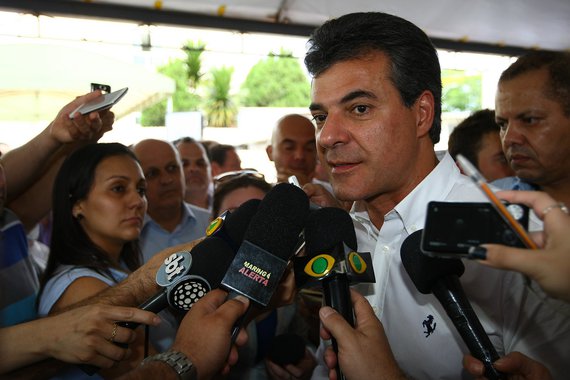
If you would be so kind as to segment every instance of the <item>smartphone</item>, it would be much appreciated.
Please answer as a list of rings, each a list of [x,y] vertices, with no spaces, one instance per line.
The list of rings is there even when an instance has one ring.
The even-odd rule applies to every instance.
[[[439,202],[433,201],[428,203],[425,226],[422,234],[421,249],[426,255],[434,257],[454,258],[467,256],[471,247],[478,246],[486,243],[501,244],[515,247],[526,248],[525,243],[490,203],[482,202]],[[528,228],[529,210],[527,206],[519,204],[504,204],[513,218],[525,228]]]
[[[299,182],[296,176],[294,175],[288,177],[288,183],[298,187],[301,188],[303,188],[302,187]]]
[[[104,110],[110,108],[121,100],[128,90],[128,88],[126,87],[114,92],[104,94],[86,103],[81,105],[73,111],[70,115],[71,120],[78,113],[82,115],[88,114],[92,112]]]

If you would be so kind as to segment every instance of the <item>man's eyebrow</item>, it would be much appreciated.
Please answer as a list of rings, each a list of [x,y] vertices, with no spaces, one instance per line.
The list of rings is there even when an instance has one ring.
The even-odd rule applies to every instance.
[[[323,108],[322,104],[318,103],[311,103],[309,106],[309,110],[311,111],[322,110]]]
[[[373,92],[362,90],[357,90],[349,93],[340,99],[339,103],[341,104],[346,103],[358,98],[362,98],[377,99],[377,96]],[[318,103],[311,103],[309,107],[309,111],[316,111],[321,110],[324,108],[322,104]]]
[[[372,99],[377,99],[377,96],[373,93],[369,91],[361,90],[357,90],[352,92],[351,92],[346,95],[342,98],[341,97],[340,103],[344,103],[349,102],[357,98],[361,98],[362,97]]]

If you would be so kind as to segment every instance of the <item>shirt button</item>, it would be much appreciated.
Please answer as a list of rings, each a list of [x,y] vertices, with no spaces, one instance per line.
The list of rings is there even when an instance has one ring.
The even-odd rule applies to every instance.
[[[390,247],[386,245],[384,247],[383,245],[383,250],[384,252],[388,252],[390,249]]]
[[[414,232],[418,230],[417,226],[415,225],[411,225],[410,228],[411,231]]]

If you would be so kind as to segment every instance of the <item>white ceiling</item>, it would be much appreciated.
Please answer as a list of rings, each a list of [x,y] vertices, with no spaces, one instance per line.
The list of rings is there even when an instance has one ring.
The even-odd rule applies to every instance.
[[[268,32],[278,33],[308,34],[311,29],[330,18],[357,11],[382,11],[400,16],[413,22],[423,29],[434,41],[438,47],[460,50],[499,51],[515,52],[520,49],[570,50],[570,0],[207,0],[86,0],[0,0],[0,8],[31,10],[45,14],[89,14],[94,17],[125,18],[145,23],[180,24],[228,28],[243,31],[262,31],[257,28],[266,27]]]

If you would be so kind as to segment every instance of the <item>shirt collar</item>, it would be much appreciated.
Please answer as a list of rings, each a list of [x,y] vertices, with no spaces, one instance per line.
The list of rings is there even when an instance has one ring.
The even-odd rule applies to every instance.
[[[196,219],[196,217],[193,211],[190,206],[187,202],[183,202],[182,206],[182,217],[180,222],[179,225],[183,225],[187,220],[192,219]],[[152,218],[147,212],[144,217],[143,225],[143,229],[147,224],[151,223],[157,226],[159,226]]]
[[[397,217],[401,219],[407,233],[409,234],[423,227],[425,222],[426,206],[429,201],[445,199],[450,192],[460,173],[452,157],[447,153],[433,170],[400,202],[389,212],[385,216],[385,221]],[[352,207],[351,214],[355,220],[359,222],[371,233],[378,234],[378,229],[371,223],[364,201],[356,201]]]

